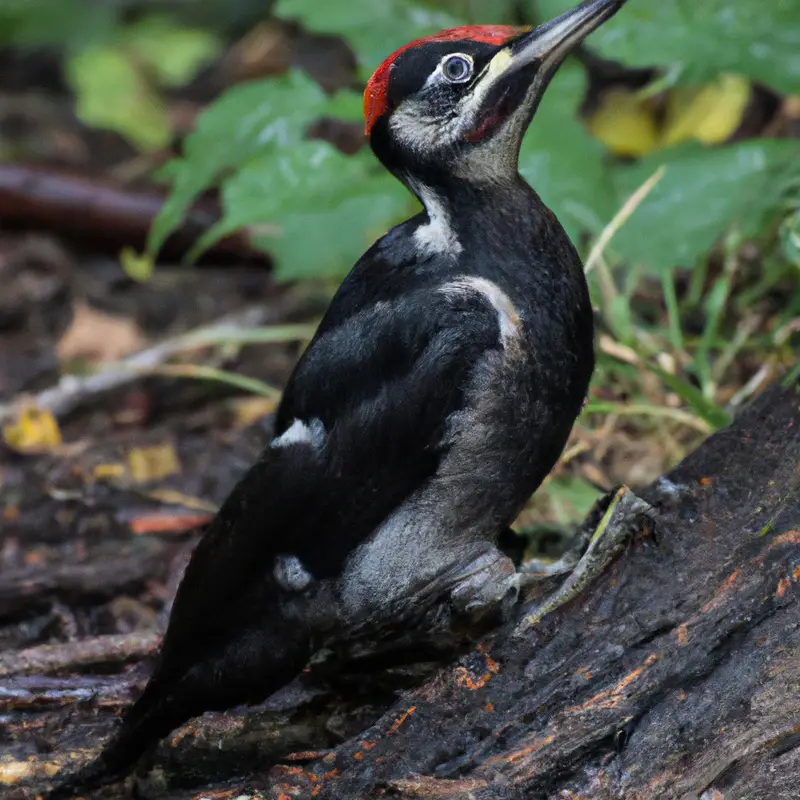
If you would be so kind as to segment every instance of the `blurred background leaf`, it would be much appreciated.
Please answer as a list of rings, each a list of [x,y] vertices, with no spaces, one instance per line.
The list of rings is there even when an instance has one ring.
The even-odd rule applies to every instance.
[[[602,485],[654,479],[770,381],[796,370],[800,311],[800,4],[795,0],[632,1],[564,64],[545,96],[521,147],[520,171],[557,215],[589,265],[589,279],[598,325],[598,366],[589,403],[561,464],[523,527],[545,520],[559,526],[581,515]],[[270,266],[277,280],[296,282],[304,294],[327,297],[358,258],[382,233],[420,209],[417,200],[375,160],[364,139],[360,92],[371,71],[394,50],[412,40],[458,24],[536,24],[569,8],[574,0],[208,0],[0,0],[0,70],[13,89],[18,63],[33,64],[38,99],[22,94],[23,113],[2,118],[7,96],[0,90],[0,163],[24,161],[14,130],[31,123],[38,160],[45,165],[104,161],[105,174],[124,186],[159,184],[167,193],[151,216],[148,241],[123,241],[114,262],[126,279],[155,290],[175,237],[182,234],[184,260],[214,259],[228,244]],[[51,100],[80,126],[47,135]],[[223,381],[217,365],[178,365],[197,379]],[[257,387],[257,380],[242,376],[238,388]]]
[[[629,67],[678,67],[681,82],[700,82],[714,78],[721,73],[739,73],[781,92],[794,92],[800,85],[800,5],[794,0],[773,0],[761,3],[748,0],[676,0],[669,2],[650,2],[646,0],[635,0],[626,5],[625,10],[593,35],[592,47],[605,57]],[[529,7],[545,19],[563,12],[575,4],[570,0],[528,0]]]

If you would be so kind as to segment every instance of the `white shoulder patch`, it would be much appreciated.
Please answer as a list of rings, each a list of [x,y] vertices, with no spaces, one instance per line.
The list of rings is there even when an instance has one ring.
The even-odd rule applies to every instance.
[[[301,591],[307,587],[314,579],[312,574],[305,568],[299,558],[294,555],[279,555],[276,559],[273,573],[276,580],[281,587],[287,591]]]
[[[270,446],[274,448],[278,448],[293,444],[304,443],[317,448],[321,447],[325,438],[325,429],[323,423],[318,419],[314,419],[308,424],[299,419],[295,419],[290,427],[281,435],[273,439]]]
[[[413,235],[415,242],[422,252],[427,255],[443,254],[458,255],[463,249],[452,226],[446,209],[436,194],[430,188],[416,184],[414,188],[417,192],[426,210],[429,220],[426,224],[420,225],[415,231]]]
[[[504,349],[514,344],[520,335],[520,318],[510,298],[493,282],[485,278],[470,276],[464,276],[442,286],[440,291],[446,294],[476,292],[483,295],[497,312],[501,338]]]

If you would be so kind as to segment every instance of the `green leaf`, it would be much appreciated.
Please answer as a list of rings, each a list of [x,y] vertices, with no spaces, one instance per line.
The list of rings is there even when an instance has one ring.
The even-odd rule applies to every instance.
[[[120,34],[122,43],[133,50],[156,74],[161,84],[168,87],[181,86],[191,80],[203,65],[219,54],[221,47],[219,40],[211,33],[198,28],[191,28],[178,25],[168,17],[163,15],[151,15],[129,26]]]
[[[115,3],[88,3],[84,0],[0,0],[0,43],[13,45],[17,47],[54,46],[66,46],[74,49],[107,42],[116,28],[120,11]]]
[[[255,243],[272,253],[277,263],[278,278],[293,278],[324,274],[342,274],[371,242],[368,237],[373,230],[379,235],[392,225],[409,205],[409,195],[377,162],[369,151],[365,150],[354,156],[344,156],[325,141],[304,141],[290,149],[265,155],[249,162],[223,183],[222,194],[225,218],[197,244],[199,250],[223,236],[245,227],[256,226]],[[357,208],[359,217],[352,214],[352,208]],[[361,201],[350,206],[351,199]]]
[[[394,224],[409,214],[410,198],[398,184],[384,192],[369,193],[349,199],[327,212],[289,214],[282,221],[278,237],[257,241],[276,258],[276,277],[280,280],[314,277],[344,277],[363,253]]]
[[[606,57],[632,67],[680,66],[680,82],[702,82],[722,72],[740,73],[782,92],[796,92],[800,82],[800,4],[795,0],[770,0],[766,2],[751,0],[675,0],[666,3],[652,0],[636,0],[625,5],[611,21],[601,27],[588,41],[589,46]],[[575,5],[574,0],[539,0],[537,5],[541,20],[553,17]]]
[[[67,78],[76,94],[76,108],[79,118],[88,125],[119,132],[140,149],[149,150],[165,147],[171,137],[171,128],[162,102],[125,52],[115,47],[90,47],[70,57],[67,63]]]
[[[348,0],[344,2],[323,2],[319,0],[278,0],[274,12],[276,16],[300,21],[309,31],[341,35],[346,39],[357,55],[362,66],[370,72],[395,50],[411,41],[463,23],[459,18],[418,1],[404,0]]]
[[[616,210],[614,195],[604,163],[604,146],[592,137],[578,118],[578,110],[586,90],[586,78],[583,69],[575,61],[564,65],[553,81],[544,97],[523,143],[520,155],[520,171],[560,220],[575,242],[581,232],[599,233]]]
[[[167,237],[180,223],[191,204],[198,195],[215,184],[222,175],[263,154],[294,146],[301,138],[309,123],[324,112],[328,101],[320,88],[309,78],[295,70],[285,76],[239,85],[229,90],[199,117],[195,131],[184,142],[184,156],[168,168],[173,181],[172,191],[151,228],[147,251],[154,256]]]
[[[613,174],[619,205],[663,163],[667,166],[666,174],[615,236],[609,248],[619,256],[642,265],[651,273],[659,275],[676,266],[692,267],[732,225],[736,225],[743,237],[752,237],[759,232],[767,217],[778,208],[792,176],[800,173],[800,146],[795,141],[755,140],[715,149],[692,144],[654,153],[635,165],[616,169]]]

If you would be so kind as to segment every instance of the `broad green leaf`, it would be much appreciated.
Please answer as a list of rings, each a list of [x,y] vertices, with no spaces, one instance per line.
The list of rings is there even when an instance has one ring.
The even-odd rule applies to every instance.
[[[278,0],[274,12],[276,16],[300,21],[310,31],[340,35],[345,38],[357,55],[363,68],[371,72],[393,51],[413,40],[464,23],[459,18],[417,0],[347,0],[343,2],[325,2],[321,0]]]
[[[324,112],[327,101],[323,92],[312,80],[301,73],[292,71],[285,76],[239,85],[226,92],[199,117],[195,131],[184,142],[184,156],[169,168],[173,181],[172,192],[162,208],[150,232],[147,249],[150,254],[156,253],[167,237],[180,223],[188,208],[198,195],[215,184],[221,176],[260,155],[296,145],[310,122]]]
[[[76,94],[76,110],[80,119],[90,126],[117,131],[142,150],[157,149],[166,145],[171,138],[171,127],[161,100],[125,52],[116,47],[90,47],[70,57],[67,63],[67,74],[69,82]]]
[[[796,92],[800,83],[800,4],[795,0],[668,0],[631,0],[608,22],[589,38],[589,46],[608,58],[633,67],[659,66],[663,67],[680,66],[680,81],[703,82],[723,72],[740,73],[782,92]],[[529,7],[536,9],[541,19],[553,17],[575,5],[574,0],[539,0],[534,4],[528,0]]]
[[[304,141],[289,149],[264,155],[249,162],[222,184],[222,198],[225,217],[197,246],[203,248],[222,236],[253,225],[259,233],[256,240],[276,257],[279,275],[291,274],[296,277],[322,273],[326,269],[341,272],[341,267],[328,257],[331,250],[355,255],[353,261],[365,247],[363,231],[380,226],[381,232],[398,220],[398,216],[409,203],[408,193],[378,165],[371,153],[365,150],[354,156],[344,156],[329,143],[322,141]],[[320,231],[320,217],[326,214],[334,215],[341,206],[353,198],[366,198],[373,202],[377,198],[386,198],[377,206],[379,213],[370,213],[365,220],[345,227],[325,225],[326,231]],[[285,231],[286,219],[295,215],[315,218],[305,229]],[[284,240],[277,250],[272,246],[277,240]],[[347,240],[342,247],[337,244],[340,239]],[[281,264],[285,260],[291,262],[291,266]]]
[[[800,174],[800,145],[795,141],[755,140],[714,149],[692,144],[652,154],[634,166],[617,168],[613,173],[619,205],[664,163],[667,167],[665,175],[616,235],[610,246],[612,251],[625,259],[645,266],[649,272],[659,274],[676,266],[691,267],[735,224],[743,237],[751,237],[757,234],[768,215],[776,210],[792,176]]]
[[[177,24],[169,17],[162,15],[151,15],[125,28],[120,34],[121,42],[127,47],[131,48],[156,74],[160,83],[166,86],[180,86],[191,80],[202,66],[216,56],[222,47],[219,41],[211,32],[196,28],[191,28]]]
[[[604,149],[601,143],[591,137],[578,118],[578,109],[586,89],[586,78],[583,69],[576,63],[565,64],[556,76],[543,99],[523,142],[520,158],[520,171],[556,214],[574,241],[584,231],[599,233],[616,210],[613,192],[604,163]]]
[[[117,26],[120,9],[114,3],[88,3],[84,0],[0,0],[0,43],[12,44],[17,47],[36,46],[64,46],[76,48],[107,42]]]
[[[376,184],[373,192],[351,198],[329,210],[315,213],[292,213],[283,218],[276,236],[256,238],[256,242],[276,258],[276,275],[281,281],[318,276],[344,276],[364,252],[370,246],[394,224],[410,215],[413,210],[411,198],[398,183],[381,190]]]

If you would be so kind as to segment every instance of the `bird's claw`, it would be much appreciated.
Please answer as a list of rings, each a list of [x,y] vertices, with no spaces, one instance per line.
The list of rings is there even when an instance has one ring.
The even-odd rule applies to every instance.
[[[544,571],[529,563],[522,566],[519,575],[522,588],[544,578],[569,572],[558,589],[526,612],[522,620],[515,629],[513,636],[521,636],[545,616],[577,596],[600,575],[625,546],[637,522],[643,516],[651,518],[653,507],[626,487],[621,487],[616,493],[596,528],[587,534],[585,550],[577,563],[570,554]]]

